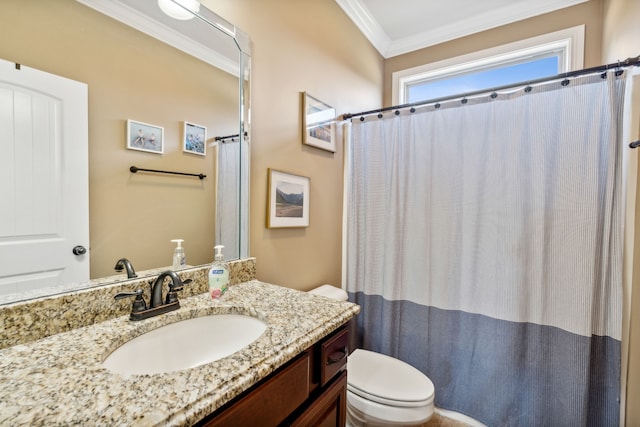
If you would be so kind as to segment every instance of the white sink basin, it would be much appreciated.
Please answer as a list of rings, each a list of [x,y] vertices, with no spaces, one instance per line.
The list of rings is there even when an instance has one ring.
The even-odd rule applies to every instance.
[[[139,374],[154,374],[171,372],[199,366],[225,357],[247,346],[261,336],[266,329],[266,325],[263,321],[250,316],[226,314],[194,318],[163,326],[135,338],[120,346],[106,358],[103,364],[107,369],[124,375]]]

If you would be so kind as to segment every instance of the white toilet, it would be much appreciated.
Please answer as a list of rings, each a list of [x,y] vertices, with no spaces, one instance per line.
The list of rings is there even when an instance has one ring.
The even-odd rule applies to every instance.
[[[347,358],[347,425],[356,427],[363,426],[415,426],[426,422],[433,415],[435,390],[431,380],[414,367],[400,360],[381,354],[357,348]],[[345,301],[348,297],[345,291],[330,285],[323,285],[308,292],[326,297]]]

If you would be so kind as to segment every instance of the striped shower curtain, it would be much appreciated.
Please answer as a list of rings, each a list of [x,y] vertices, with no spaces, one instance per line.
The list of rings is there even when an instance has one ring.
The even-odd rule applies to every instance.
[[[216,200],[216,220],[215,239],[216,245],[225,245],[224,252],[226,260],[240,259],[240,237],[238,232],[240,224],[240,168],[241,144],[238,138],[220,141],[217,146],[217,162],[216,167],[217,177]]]
[[[428,375],[435,384],[435,403],[439,407],[463,413],[490,426],[619,426],[622,316],[622,262],[625,149],[620,136],[626,77],[608,74],[577,77],[563,83],[554,81],[507,93],[446,103],[353,122],[348,146],[346,287],[351,299],[363,307],[356,321],[360,346],[404,360]]]

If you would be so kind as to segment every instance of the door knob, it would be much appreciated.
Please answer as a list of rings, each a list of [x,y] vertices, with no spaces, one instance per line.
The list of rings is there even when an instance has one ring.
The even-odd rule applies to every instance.
[[[74,247],[72,251],[74,255],[78,256],[83,255],[87,252],[86,248],[85,247],[81,245],[78,245]]]

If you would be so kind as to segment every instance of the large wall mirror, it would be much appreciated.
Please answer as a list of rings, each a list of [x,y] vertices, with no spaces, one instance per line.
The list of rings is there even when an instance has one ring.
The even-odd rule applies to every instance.
[[[224,244],[226,260],[248,257],[248,202],[250,42],[247,35],[201,4],[189,19],[173,19],[161,11],[156,0],[3,0],[0,6],[0,33],[5,43],[0,44],[0,58],[85,83],[88,87],[89,173],[90,283],[66,284],[64,291],[126,279],[126,274],[114,271],[116,260],[128,258],[139,274],[157,274],[157,269],[171,267],[175,239],[183,239],[189,267],[212,262],[214,245]],[[163,154],[128,149],[126,136],[128,120],[155,125],[164,129]],[[206,128],[205,154],[184,151],[185,121]],[[207,178],[129,171],[131,167],[202,174]],[[42,296],[42,292],[28,292],[23,299]]]

